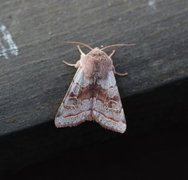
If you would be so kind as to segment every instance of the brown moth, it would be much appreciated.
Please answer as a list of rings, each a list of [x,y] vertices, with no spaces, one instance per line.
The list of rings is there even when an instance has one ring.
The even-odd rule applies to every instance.
[[[116,44],[104,47],[100,49],[97,47],[93,48],[88,45],[78,42],[70,41],[66,43],[78,44],[78,49],[81,54],[80,59],[75,64],[71,64],[64,61],[65,64],[77,68],[77,71],[64,98],[62,103],[58,110],[57,114],[55,118],[55,124],[57,128],[66,127],[70,127],[75,126],[87,120],[91,121],[94,120],[98,123],[103,127],[110,130],[121,133],[124,133],[126,129],[126,121],[124,113],[122,106],[121,100],[114,75],[115,74],[122,76],[128,75],[125,73],[123,74],[116,72],[111,58],[115,52],[114,49],[111,54],[107,55],[103,50],[111,47],[118,46],[128,46],[128,44]],[[83,53],[79,45],[85,46],[91,50],[88,54]]]

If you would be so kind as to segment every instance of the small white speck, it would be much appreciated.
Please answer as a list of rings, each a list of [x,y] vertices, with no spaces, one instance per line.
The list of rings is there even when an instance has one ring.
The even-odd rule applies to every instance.
[[[148,6],[149,6],[154,10],[156,10],[156,0],[149,0],[148,2]]]

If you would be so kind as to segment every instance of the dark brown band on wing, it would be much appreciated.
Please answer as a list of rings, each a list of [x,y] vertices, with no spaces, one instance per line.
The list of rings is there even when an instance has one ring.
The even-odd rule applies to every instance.
[[[118,96],[109,97],[107,90],[102,88],[100,85],[96,84],[91,84],[85,87],[81,87],[81,90],[79,94],[77,95],[76,96],[73,92],[69,95],[72,97],[77,96],[78,99],[82,100],[86,99],[95,98],[98,100],[102,101],[105,105],[105,102],[109,102],[110,100],[113,101],[118,102],[120,101],[120,97]]]

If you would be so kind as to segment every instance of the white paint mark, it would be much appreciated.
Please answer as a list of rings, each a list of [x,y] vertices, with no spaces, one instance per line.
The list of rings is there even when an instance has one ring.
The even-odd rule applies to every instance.
[[[6,53],[6,49],[0,41],[0,48],[1,48],[0,52],[0,56],[4,56],[7,60],[8,58],[8,57]]]
[[[18,54],[18,49],[15,43],[12,38],[11,34],[10,33],[7,29],[3,24],[0,24],[0,57],[3,56],[7,59],[8,59],[8,54],[11,54],[17,56]]]
[[[149,0],[148,2],[148,6],[149,6],[154,10],[156,10],[156,0]]]

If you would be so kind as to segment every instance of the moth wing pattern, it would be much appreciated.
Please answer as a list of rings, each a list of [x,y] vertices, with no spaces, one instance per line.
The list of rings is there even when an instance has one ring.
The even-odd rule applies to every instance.
[[[79,67],[73,79],[65,96],[62,103],[59,108],[55,118],[55,123],[56,127],[60,128],[63,127],[70,127],[75,126],[83,122],[88,119],[89,119],[91,113],[92,101],[90,101],[90,94],[87,93],[87,97],[83,98],[84,89],[87,89],[87,86],[92,83],[91,80],[85,78],[84,76],[83,69]]]
[[[103,127],[116,132],[123,133],[125,132],[126,128],[126,121],[122,104],[118,89],[116,83],[114,73],[112,70],[108,72],[107,77],[107,78],[97,80],[97,85],[99,88],[97,94],[93,100],[93,110],[92,114],[93,114],[95,120]]]

